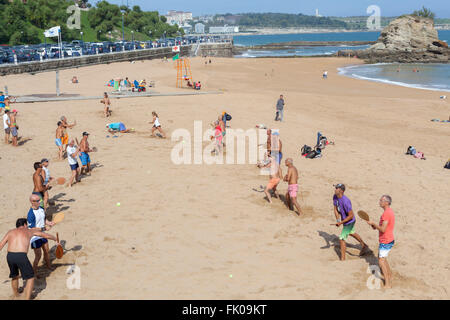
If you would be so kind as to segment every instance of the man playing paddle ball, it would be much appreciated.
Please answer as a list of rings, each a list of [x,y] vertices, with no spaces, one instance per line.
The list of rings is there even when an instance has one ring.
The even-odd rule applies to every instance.
[[[343,229],[339,237],[340,241],[340,247],[341,253],[340,260],[343,261],[345,260],[346,248],[346,242],[345,242],[349,235],[356,239],[360,243],[362,247],[360,252],[360,256],[364,255],[365,252],[368,247],[357,233],[356,234],[354,228],[356,220],[352,209],[352,205],[350,199],[344,195],[345,189],[345,184],[336,184],[335,187],[335,194],[333,198],[334,211],[336,219],[336,228],[343,224]]]
[[[383,195],[378,202],[380,206],[384,211],[382,215],[378,224],[372,221],[367,221],[368,224],[375,230],[375,229],[379,231],[379,265],[383,274],[385,282],[384,287],[387,289],[392,287],[391,280],[392,282],[392,273],[389,265],[386,259],[388,255],[394,244],[394,236],[393,232],[395,223],[395,216],[393,211],[390,207],[392,202],[392,198],[388,195]]]
[[[0,251],[8,243],[8,247],[7,262],[10,269],[10,273],[9,277],[12,279],[11,284],[14,297],[19,297],[18,288],[19,270],[24,281],[26,281],[26,285],[24,291],[25,295],[25,299],[29,300],[34,286],[34,272],[31,264],[27,256],[28,249],[30,245],[30,241],[33,236],[38,236],[47,239],[57,241],[55,236],[43,232],[38,228],[29,229],[27,223],[27,219],[21,218],[16,221],[16,229],[9,230],[0,243]]]
[[[297,201],[298,183],[298,173],[297,169],[293,164],[293,158],[289,158],[285,160],[285,164],[288,168],[288,171],[285,177],[284,176],[284,181],[288,182],[288,191],[286,194],[286,203],[290,209],[290,211],[293,205],[297,208],[298,212],[298,215],[301,215],[302,213],[300,206]]]

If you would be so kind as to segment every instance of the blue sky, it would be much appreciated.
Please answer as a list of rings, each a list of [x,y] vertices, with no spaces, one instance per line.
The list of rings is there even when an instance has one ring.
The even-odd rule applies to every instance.
[[[313,1],[297,0],[217,0],[167,0],[163,1],[145,0],[128,0],[129,6],[138,5],[145,10],[157,10],[162,14],[166,14],[168,10],[174,10],[191,11],[195,15],[222,13],[266,12],[299,13],[314,15],[316,7],[319,9],[319,13],[325,16],[353,16],[357,15],[361,16],[366,15],[366,10],[369,5],[378,5],[381,9],[381,16],[398,16],[419,9],[424,5],[428,8],[435,12],[437,17],[442,18],[450,17],[450,0],[339,0],[317,0]],[[110,0],[107,2],[118,4],[126,4],[127,0]],[[96,3],[98,0],[90,0],[91,3]]]

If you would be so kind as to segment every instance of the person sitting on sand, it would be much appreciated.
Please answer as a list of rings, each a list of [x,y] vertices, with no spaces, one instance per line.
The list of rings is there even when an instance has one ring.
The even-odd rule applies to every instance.
[[[34,286],[34,278],[35,274],[32,266],[27,256],[28,251],[32,237],[36,236],[57,241],[57,237],[43,232],[42,229],[37,228],[29,229],[27,219],[21,218],[16,221],[16,229],[9,230],[0,242],[0,250],[2,250],[5,245],[8,244],[7,251],[8,249],[7,261],[10,271],[9,277],[12,279],[11,282],[12,291],[15,298],[19,297],[18,287],[19,289],[19,270],[23,280],[27,282],[26,283],[24,291],[26,301],[30,299]]]
[[[366,249],[368,248],[360,236],[356,233],[354,228],[356,221],[352,208],[352,205],[350,199],[344,195],[345,189],[345,185],[340,183],[335,186],[335,194],[333,197],[334,212],[336,219],[336,228],[343,224],[343,229],[339,237],[340,241],[340,249],[341,253],[340,260],[343,261],[345,260],[346,248],[346,241],[349,235],[356,239],[360,243],[362,247],[360,253],[360,257],[364,254]]]
[[[77,84],[78,82],[78,80],[76,76],[73,76],[72,81],[73,84]]]
[[[112,112],[110,109],[110,107],[111,103],[107,93],[105,91],[104,94],[104,98],[99,102],[102,103],[105,105],[104,109],[104,113],[105,117],[107,117],[111,116]]]
[[[196,90],[200,90],[201,88],[201,83],[199,80],[196,84],[195,82],[195,86],[194,89]]]
[[[164,132],[161,127],[161,125],[159,121],[158,115],[154,111],[152,112],[153,120],[152,122],[149,122],[149,124],[153,124],[152,131],[152,136],[153,136],[155,131],[157,130],[161,133],[163,138],[165,138],[166,137]]]
[[[126,129],[126,127],[122,122],[119,122],[115,123],[111,123],[106,125],[106,127],[110,133],[114,133],[118,132],[123,133],[129,133],[130,131],[130,129]]]
[[[393,211],[390,207],[392,202],[392,198],[388,195],[383,195],[379,201],[379,205],[384,211],[380,219],[379,225],[371,221],[366,222],[375,230],[379,230],[379,265],[383,274],[384,278],[384,288],[388,289],[392,287],[392,273],[389,265],[387,261],[388,254],[394,245],[394,236],[393,232],[395,223],[395,216]]]

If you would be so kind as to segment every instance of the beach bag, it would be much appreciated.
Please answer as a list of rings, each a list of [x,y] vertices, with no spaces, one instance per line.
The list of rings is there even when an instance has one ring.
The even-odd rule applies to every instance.
[[[226,121],[230,121],[232,118],[232,116],[226,113],[225,115]]]
[[[444,168],[449,169],[450,169],[450,158],[448,161],[444,166]]]
[[[416,150],[413,146],[409,146],[406,153],[408,155],[415,155],[417,151]]]
[[[424,154],[423,152],[416,152],[414,155],[415,158],[421,159],[425,159]]]
[[[309,159],[313,159],[317,157],[320,153],[319,153],[315,150],[313,150],[309,152],[305,157]]]
[[[308,154],[308,153],[312,151],[312,148],[310,146],[304,145],[301,149],[301,155],[304,156]]]

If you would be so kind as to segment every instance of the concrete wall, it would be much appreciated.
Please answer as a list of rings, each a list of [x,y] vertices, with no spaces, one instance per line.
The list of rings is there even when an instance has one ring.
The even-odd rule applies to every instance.
[[[161,59],[165,57],[170,58],[175,55],[170,47],[168,48],[145,49],[141,50],[102,54],[62,59],[54,59],[41,62],[35,62],[21,63],[17,65],[0,65],[0,76],[25,73],[35,73],[82,67],[91,65],[106,64],[124,61],[149,60],[154,59]],[[217,43],[213,44],[201,44],[197,50],[197,45],[181,46],[180,56],[193,56],[196,50],[199,56],[232,57],[232,43]]]

